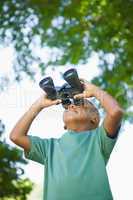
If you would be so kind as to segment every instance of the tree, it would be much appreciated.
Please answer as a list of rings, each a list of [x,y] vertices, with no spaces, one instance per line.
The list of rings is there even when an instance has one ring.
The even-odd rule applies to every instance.
[[[1,23],[0,33],[1,43],[5,44],[10,42],[14,47],[16,51],[16,62],[14,65],[14,70],[16,74],[16,79],[20,80],[23,75],[23,72],[27,74],[32,78],[34,77],[34,72],[31,68],[33,62],[38,62],[39,68],[43,74],[48,66],[55,66],[67,64],[77,64],[86,63],[92,52],[94,51],[98,53],[100,60],[99,66],[101,70],[101,75],[93,80],[93,82],[108,90],[113,96],[115,96],[126,111],[126,115],[128,119],[132,119],[133,113],[131,109],[132,104],[131,100],[133,96],[133,83],[132,85],[133,77],[133,55],[133,38],[132,34],[133,30],[133,7],[132,0],[123,1],[121,0],[80,0],[82,1],[76,0],[32,0],[28,1],[12,0],[6,0],[0,3],[0,25]],[[46,46],[50,47],[53,56],[47,61],[42,61],[40,57],[35,54],[33,47],[37,41],[40,46],[44,49],[44,54]]]
[[[23,178],[20,177],[24,174],[24,171],[20,166],[21,163],[21,166],[27,164],[26,159],[25,161],[22,157],[22,151],[21,151],[16,148],[11,147],[8,143],[7,145],[5,138],[4,139],[3,134],[5,130],[5,126],[1,120],[0,121],[0,198],[1,200],[12,199],[12,198],[18,200],[26,200],[27,194],[29,194],[32,189],[33,184],[30,182],[28,178],[23,179]]]

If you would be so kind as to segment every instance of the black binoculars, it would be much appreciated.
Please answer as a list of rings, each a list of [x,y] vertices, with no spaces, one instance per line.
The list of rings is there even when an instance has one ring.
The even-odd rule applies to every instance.
[[[47,77],[43,79],[39,82],[39,86],[46,92],[48,98],[52,100],[61,99],[62,104],[65,109],[65,106],[70,105],[72,103],[76,105],[80,105],[84,103],[83,99],[74,99],[74,95],[78,94],[83,92],[84,88],[82,83],[80,82],[76,69],[72,68],[72,69],[67,70],[63,75],[64,80],[68,83],[63,84],[63,86],[59,87],[55,87],[54,83],[51,77]]]

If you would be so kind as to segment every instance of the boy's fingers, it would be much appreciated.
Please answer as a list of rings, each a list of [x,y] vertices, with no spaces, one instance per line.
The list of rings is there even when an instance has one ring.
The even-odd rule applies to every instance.
[[[84,83],[84,79],[80,79],[80,81],[83,85]]]
[[[80,81],[83,83],[88,83],[88,81],[82,78],[80,78]]]
[[[77,98],[84,98],[85,96],[83,92],[82,94],[80,94],[74,95],[75,100]]]
[[[55,100],[55,104],[57,105],[61,103],[62,102],[59,98],[58,100]]]

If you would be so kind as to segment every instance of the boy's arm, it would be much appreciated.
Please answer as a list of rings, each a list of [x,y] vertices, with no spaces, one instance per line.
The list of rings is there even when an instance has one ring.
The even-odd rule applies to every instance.
[[[123,116],[123,110],[115,99],[110,95],[106,92],[102,90],[99,88],[97,88],[94,92],[94,96],[100,101],[101,105],[105,110],[106,111],[106,115],[104,119],[103,125],[108,135],[108,136],[112,137],[112,138],[116,136],[118,130]]]
[[[83,93],[78,95],[76,95],[74,96],[78,98],[85,97],[83,98],[95,97],[100,101],[101,105],[105,110],[106,111],[106,115],[104,121],[104,127],[108,135],[108,136],[112,137],[116,137],[115,136],[120,125],[121,120],[123,115],[123,110],[115,99],[110,95],[106,92],[101,89],[93,84],[87,82],[86,80],[82,80],[82,82],[84,85],[84,89],[85,89]]]
[[[42,109],[60,103],[60,100],[56,100],[52,101],[52,100],[46,98],[46,93],[39,98],[39,99],[35,101],[29,109],[20,119],[16,124],[15,126],[12,130],[10,134],[10,140],[11,140],[17,145],[21,147],[26,151],[29,151],[30,149],[30,142],[28,136],[27,137],[28,131],[32,123],[35,118],[39,113]]]

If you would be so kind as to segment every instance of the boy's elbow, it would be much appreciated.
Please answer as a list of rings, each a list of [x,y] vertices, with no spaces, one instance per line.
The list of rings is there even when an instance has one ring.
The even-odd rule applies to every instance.
[[[17,137],[15,133],[11,132],[9,136],[9,138],[12,142],[16,143],[15,142],[17,139]]]
[[[124,110],[120,107],[117,108],[112,111],[112,115],[113,117],[117,117],[122,118],[124,114]]]

